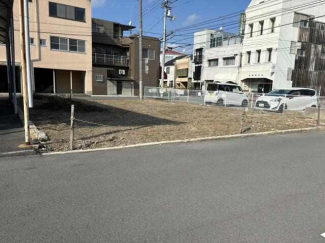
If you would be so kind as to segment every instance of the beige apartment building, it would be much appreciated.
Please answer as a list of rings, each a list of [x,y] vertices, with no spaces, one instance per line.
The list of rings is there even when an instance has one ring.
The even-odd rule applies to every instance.
[[[30,26],[30,44],[32,67],[31,73],[33,82],[33,88],[34,92],[45,93],[68,93],[72,90],[73,93],[81,93],[92,94],[92,19],[91,0],[29,0]],[[18,92],[20,89],[20,62],[21,57],[20,38],[19,1],[14,1],[13,11],[14,15],[15,45],[17,82]],[[6,46],[0,44],[0,75],[1,79],[6,77]],[[0,92],[7,92],[6,82],[0,82]]]

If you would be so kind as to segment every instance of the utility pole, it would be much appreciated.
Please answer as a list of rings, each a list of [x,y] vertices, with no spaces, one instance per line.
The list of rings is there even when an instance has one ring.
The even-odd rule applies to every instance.
[[[139,29],[140,27],[139,36],[139,94],[140,100],[143,100],[143,45],[142,41],[143,35],[143,21],[142,4],[142,0],[139,0]]]
[[[24,10],[23,8],[24,16],[24,24],[25,32],[26,54],[26,58],[27,78],[28,90],[28,94],[29,108],[33,108],[33,93],[31,75],[31,61],[30,46],[30,42],[29,23],[29,0],[24,0]]]
[[[171,15],[171,7],[169,6],[170,2],[170,0],[165,0],[164,4],[163,2],[164,14],[164,25],[163,36],[163,40],[162,63],[162,69],[160,87],[163,88],[164,84],[164,80],[165,58],[166,47],[167,31],[167,18],[169,18],[173,20],[176,18],[172,16]]]
[[[24,118],[25,138],[25,143],[26,145],[30,145],[30,139],[29,120],[29,113],[28,90],[27,79],[26,58],[26,46],[25,31],[24,24],[25,26],[24,19],[24,0],[20,0],[20,31],[21,51],[21,62],[22,72],[23,92],[23,98]]]
[[[161,78],[160,87],[163,88],[164,84],[164,80],[165,74],[164,76],[165,70],[164,72],[165,66],[165,57],[166,45],[167,27],[167,16],[169,8],[169,0],[165,0],[164,5],[163,3],[164,11],[164,25],[163,36],[163,40],[162,63],[162,69]]]

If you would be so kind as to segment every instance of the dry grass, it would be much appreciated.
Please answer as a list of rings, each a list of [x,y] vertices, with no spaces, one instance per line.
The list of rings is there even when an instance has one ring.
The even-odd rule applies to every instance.
[[[172,103],[163,101],[151,100],[140,101],[136,100],[71,101],[66,99],[55,97],[43,97],[35,100],[35,107],[31,114],[31,118],[36,125],[49,136],[53,144],[49,145],[48,149],[54,151],[61,151],[68,150],[69,138],[69,122],[71,102],[76,105],[76,118],[87,121],[106,125],[100,126],[77,122],[75,131],[76,143],[77,148],[81,148],[82,140],[87,148],[97,148],[144,143],[215,136],[239,134],[241,130],[241,120],[244,119],[243,129],[248,133],[311,127],[316,125],[315,120],[303,117],[301,113],[274,114],[255,111],[249,111],[244,117],[242,109],[212,107],[207,107],[183,103]]]

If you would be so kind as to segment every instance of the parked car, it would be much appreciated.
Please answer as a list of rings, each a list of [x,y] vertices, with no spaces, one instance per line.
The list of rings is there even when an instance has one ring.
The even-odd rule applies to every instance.
[[[294,88],[290,89],[278,89],[274,90],[269,93],[258,98],[255,105],[255,108],[273,111],[283,111],[284,109],[296,111],[302,111],[309,107],[317,107],[317,98],[316,91],[312,89],[302,88]]]
[[[247,107],[248,105],[248,97],[244,93],[239,85],[227,83],[209,83],[207,86],[207,91],[204,98],[204,103],[208,105],[214,104],[220,106],[238,106]]]

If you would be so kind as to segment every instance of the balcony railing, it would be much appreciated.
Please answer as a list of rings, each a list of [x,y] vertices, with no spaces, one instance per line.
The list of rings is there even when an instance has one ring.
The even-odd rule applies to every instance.
[[[127,56],[110,55],[108,54],[93,53],[93,62],[94,64],[111,65],[124,66],[128,66],[129,62],[129,60]]]

